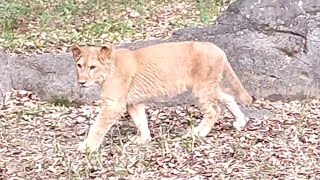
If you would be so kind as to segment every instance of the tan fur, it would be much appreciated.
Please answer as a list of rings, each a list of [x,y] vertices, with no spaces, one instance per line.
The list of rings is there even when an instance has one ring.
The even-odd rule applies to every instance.
[[[173,96],[190,89],[198,100],[199,106],[203,111],[204,117],[201,123],[193,130],[192,134],[202,136],[206,136],[210,131],[221,112],[220,103],[226,106],[232,113],[235,117],[234,127],[240,130],[246,123],[245,118],[235,101],[233,96],[222,91],[220,85],[223,74],[230,84],[234,93],[243,105],[249,105],[253,102],[251,97],[244,88],[228,61],[226,55],[223,50],[211,43],[207,42],[193,42],[188,41],[184,42],[164,43],[132,51],[125,49],[115,49],[110,45],[103,47],[80,47],[76,45],[72,46],[71,50],[74,58],[77,64],[77,78],[82,87],[88,87],[94,85],[98,85],[102,87],[101,97],[103,106],[98,118],[93,124],[85,141],[79,145],[79,150],[84,151],[87,147],[91,151],[95,151],[99,148],[104,136],[121,115],[127,110],[135,123],[139,131],[139,135],[133,138],[133,142],[144,143],[151,140],[150,132],[148,128],[144,105],[146,101],[156,97],[166,95]]]

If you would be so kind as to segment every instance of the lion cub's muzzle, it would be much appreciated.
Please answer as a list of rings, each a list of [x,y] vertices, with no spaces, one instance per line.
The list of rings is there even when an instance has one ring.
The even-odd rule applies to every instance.
[[[88,87],[87,86],[87,81],[78,81],[79,86],[82,88]]]

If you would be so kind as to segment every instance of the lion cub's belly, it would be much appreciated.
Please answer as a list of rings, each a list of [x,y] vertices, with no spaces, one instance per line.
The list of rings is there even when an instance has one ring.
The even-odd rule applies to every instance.
[[[156,101],[160,98],[163,97],[169,98],[175,96],[184,92],[188,90],[188,84],[186,80],[182,80],[177,78],[170,78],[152,75],[138,74],[133,78],[131,86],[127,97],[128,103],[136,104],[140,103]]]

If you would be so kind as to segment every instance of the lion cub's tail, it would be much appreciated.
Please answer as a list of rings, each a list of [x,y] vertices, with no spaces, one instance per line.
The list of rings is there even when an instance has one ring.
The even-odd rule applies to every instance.
[[[230,84],[233,90],[236,94],[236,95],[240,101],[241,104],[246,105],[250,105],[253,101],[253,99],[246,90],[243,86],[239,79],[235,73],[233,69],[225,56],[225,61],[226,59],[224,70],[224,74],[227,80]]]

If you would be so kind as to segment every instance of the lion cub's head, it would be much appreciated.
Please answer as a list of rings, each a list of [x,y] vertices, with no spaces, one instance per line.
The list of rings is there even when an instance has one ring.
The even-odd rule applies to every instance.
[[[113,51],[113,47],[110,43],[106,46],[100,47],[93,47],[85,46],[81,47],[75,44],[71,47],[71,51],[73,55],[73,57],[76,62],[77,76],[77,80],[80,86],[85,88],[91,86],[96,85],[100,86],[105,80],[112,69],[113,62],[112,59]]]

